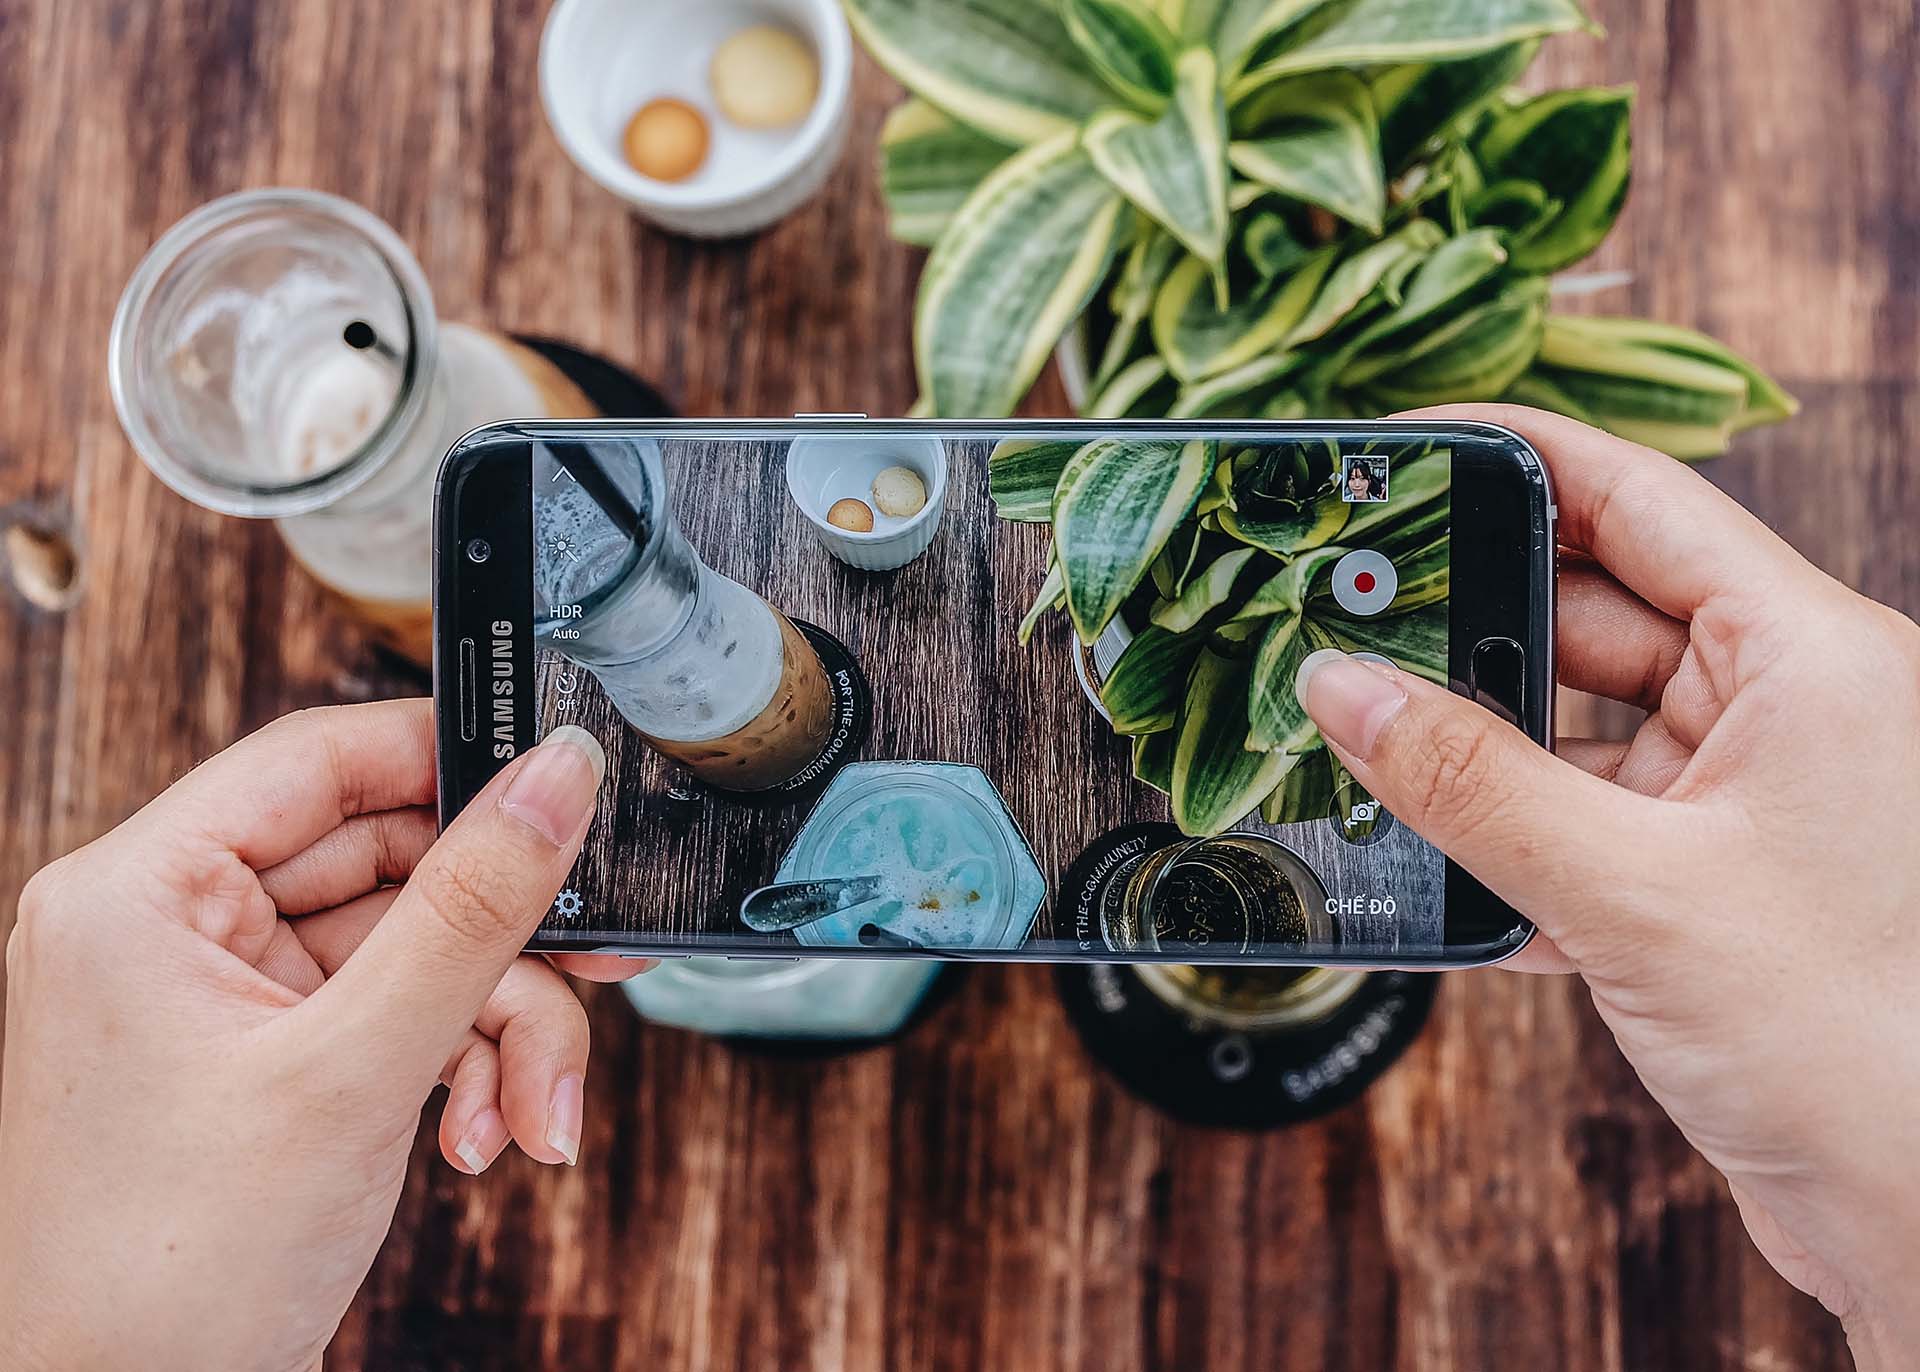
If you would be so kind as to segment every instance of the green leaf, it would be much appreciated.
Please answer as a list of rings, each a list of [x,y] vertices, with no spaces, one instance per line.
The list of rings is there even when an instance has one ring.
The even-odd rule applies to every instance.
[[[1586,317],[1554,315],[1550,316],[1542,348],[1542,364],[1573,371],[1598,371],[1639,377],[1646,380],[1684,382],[1693,375],[1683,364],[1696,363],[1737,373],[1745,383],[1744,402],[1731,427],[1735,431],[1788,418],[1799,412],[1798,402],[1751,361],[1714,339],[1693,330],[1649,320],[1614,317]],[[1701,372],[1695,382],[1717,390],[1725,382]]]
[[[1132,742],[1133,771],[1136,778],[1164,794],[1171,794],[1175,734],[1169,729],[1135,736]]]
[[[1215,444],[1201,439],[1187,442],[1099,439],[1077,452],[1067,465],[1056,492],[1053,517],[1055,546],[1066,580],[1068,609],[1084,642],[1093,642],[1137,585],[1177,525],[1187,517],[1217,458]]]
[[[1516,180],[1535,183],[1561,207],[1555,215],[1512,242],[1512,263],[1517,270],[1550,274],[1575,262],[1596,248],[1611,228],[1627,195],[1630,171],[1631,87],[1554,91],[1499,111],[1480,131],[1472,148],[1489,181]]]
[[[1017,641],[1024,646],[1030,639],[1041,618],[1047,613],[1065,603],[1065,588],[1060,566],[1050,550],[1047,574],[1035,599],[1018,627]]]
[[[1202,526],[1196,520],[1181,524],[1170,538],[1153,564],[1153,573],[1157,590],[1164,599],[1173,600],[1181,594],[1192,574],[1204,536]],[[1203,490],[1202,503],[1207,498]]]
[[[1138,107],[1155,114],[1164,107],[1175,85],[1174,64],[1177,41],[1159,15],[1142,0],[1060,0],[1062,15],[1070,35],[1091,64],[1115,92]]]
[[[1176,12],[1179,31],[1188,41],[1207,44],[1222,57],[1223,70],[1230,74],[1237,72],[1240,60],[1268,34],[1293,22],[1328,0],[1169,0]]]
[[[1501,295],[1456,317],[1398,355],[1390,370],[1366,383],[1367,396],[1384,409],[1401,410],[1457,401],[1497,399],[1531,365],[1539,349],[1546,316],[1547,283],[1542,279],[1532,278],[1517,282]]]
[[[1132,358],[1140,328],[1150,311],[1159,286],[1180,253],[1178,240],[1150,225],[1143,225],[1145,231],[1136,238],[1109,298],[1109,307],[1115,322],[1089,388],[1095,394],[1105,388]]]
[[[1269,824],[1278,825],[1324,819],[1330,812],[1336,789],[1331,755],[1322,747],[1303,754],[1299,763],[1291,769],[1262,805],[1262,819]]]
[[[1683,460],[1695,460],[1723,453],[1734,434],[1752,425],[1781,419],[1797,411],[1797,403],[1753,364],[1715,341],[1688,330],[1641,320],[1552,316],[1532,373],[1516,382],[1512,394],[1581,417],[1623,437],[1652,446]]]
[[[1196,515],[1203,516],[1224,507],[1232,507],[1236,500],[1232,489],[1233,475],[1231,459],[1223,458],[1215,467],[1196,505]]]
[[[1234,110],[1233,126],[1238,136],[1226,153],[1232,168],[1242,176],[1282,194],[1315,204],[1374,233],[1380,232],[1386,205],[1386,186],[1379,153],[1378,130],[1368,89],[1362,81],[1347,72],[1324,72],[1267,87]]]
[[[1094,419],[1119,419],[1141,414],[1165,414],[1177,390],[1164,361],[1156,355],[1139,358],[1124,368],[1082,408],[1083,417]]]
[[[891,76],[950,116],[998,140],[1018,146],[1042,141],[1077,127],[1111,99],[1105,85],[1087,63],[1060,18],[1056,4],[1024,0],[864,0],[842,0],[851,26],[863,45]]]
[[[1192,666],[1206,642],[1205,634],[1183,634],[1150,625],[1134,636],[1114,665],[1101,689],[1101,702],[1108,714],[1115,732],[1126,736],[1172,729]]]
[[[1051,350],[1103,278],[1120,242],[1127,208],[1068,133],[1017,153],[980,184],[934,249],[922,274],[915,316],[915,351],[922,393],[936,415],[1000,418],[1011,412],[1047,360]]]
[[[1311,548],[1322,546],[1342,534],[1354,510],[1367,507],[1350,505],[1336,497],[1332,499],[1320,499],[1280,517],[1257,518],[1241,512],[1222,510],[1218,516],[1222,532],[1245,543],[1282,556],[1292,556]]]
[[[1229,87],[1232,102],[1282,75],[1340,67],[1365,67],[1469,57],[1514,43],[1589,26],[1575,0],[1342,0],[1316,8],[1302,21],[1278,32],[1257,50],[1251,66]]]
[[[1309,596],[1318,593],[1330,580],[1330,567],[1351,550],[1347,546],[1323,547],[1306,550],[1260,587],[1233,618],[1238,622],[1278,615],[1297,619],[1303,614]],[[1334,497],[1334,503],[1345,504]]]
[[[883,190],[889,213],[889,228],[894,239],[923,246],[932,246],[977,184],[1011,155],[1012,149],[954,120],[924,101],[910,98],[894,108],[883,124],[880,138]]]
[[[1447,601],[1450,591],[1451,541],[1444,536],[1406,556],[1394,559],[1398,585],[1395,597],[1384,613],[1394,615]]]
[[[1224,832],[1257,807],[1299,758],[1284,751],[1254,753],[1243,746],[1247,732],[1251,661],[1224,656],[1210,648],[1199,654],[1180,713],[1170,780],[1173,816],[1182,833],[1205,837]]]
[[[1250,681],[1248,729],[1243,748],[1263,753],[1277,749],[1292,753],[1304,752],[1318,742],[1318,729],[1299,703],[1293,684],[1300,665],[1310,650],[1301,629],[1302,621],[1298,616],[1280,616],[1272,622],[1254,659]]]
[[[1380,128],[1380,153],[1389,175],[1396,175],[1433,139],[1453,132],[1488,100],[1520,77],[1539,49],[1537,39],[1498,47],[1463,60],[1415,63],[1390,68],[1372,77],[1371,90]]]
[[[1422,327],[1486,283],[1505,263],[1508,257],[1496,230],[1476,230],[1454,237],[1434,248],[1408,280],[1402,301],[1387,314],[1369,323],[1354,344],[1356,350],[1379,349],[1383,359],[1372,366],[1363,363],[1351,369],[1352,384],[1362,383],[1375,373],[1397,365],[1408,340]]]
[[[1249,547],[1216,557],[1201,576],[1188,581],[1176,600],[1157,609],[1152,616],[1152,624],[1165,631],[1180,634],[1195,628],[1212,612],[1227,601],[1237,579],[1252,559],[1259,555],[1259,550]]]
[[[1371,244],[1343,259],[1330,273],[1310,309],[1284,340],[1290,349],[1315,340],[1339,327],[1389,276],[1408,268],[1445,240],[1445,232],[1430,220],[1414,220],[1391,236]]]
[[[1055,489],[1068,461],[1084,444],[1078,440],[1038,440],[1008,438],[998,442],[988,460],[989,489],[999,517],[1006,520],[1043,523],[1050,520]]]
[[[1365,651],[1385,656],[1402,669],[1444,685],[1448,682],[1449,605],[1441,603],[1399,615],[1366,619],[1313,618],[1307,623],[1330,637],[1335,645],[1350,653]]]
[[[1229,226],[1226,201],[1225,112],[1216,84],[1217,72],[1212,53],[1198,48],[1182,53],[1176,63],[1176,89],[1172,105],[1155,121],[1117,110],[1100,113],[1086,127],[1082,141],[1094,164],[1134,205],[1164,227],[1211,269],[1219,270],[1225,251]]]
[[[1182,389],[1177,399],[1166,412],[1168,418],[1235,417],[1251,418],[1261,416],[1275,395],[1278,383],[1297,369],[1300,359],[1292,354],[1275,354],[1260,358]]]
[[[1298,266],[1313,254],[1314,249],[1303,243],[1294,233],[1285,216],[1276,211],[1266,210],[1247,215],[1241,235],[1241,250],[1263,283]]]
[[[1182,261],[1169,275],[1156,298],[1151,321],[1155,345],[1175,376],[1189,383],[1256,361],[1276,349],[1305,315],[1336,258],[1339,249],[1331,246],[1319,250],[1296,270],[1220,310],[1200,290],[1207,277],[1207,264],[1192,256]]]

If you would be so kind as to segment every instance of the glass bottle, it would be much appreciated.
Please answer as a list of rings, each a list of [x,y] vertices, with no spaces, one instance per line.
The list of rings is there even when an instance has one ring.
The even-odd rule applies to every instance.
[[[110,382],[120,420],[141,459],[172,489],[207,508],[243,517],[272,518],[298,561],[389,644],[423,664],[431,660],[432,492],[439,461],[458,436],[483,423],[518,417],[585,417],[595,413],[586,398],[548,360],[496,332],[438,320],[421,267],[389,226],[352,202],[306,189],[264,189],[227,196],[204,205],[165,233],[138,266],[121,299],[110,340]]]
[[[654,746],[712,787],[739,792],[765,791],[795,777],[824,753],[834,727],[834,697],[819,655],[792,623],[757,594],[706,566],[690,546],[672,512],[660,448],[651,440],[602,446],[590,440],[534,443],[536,627],[542,641],[593,672],[622,716]]]

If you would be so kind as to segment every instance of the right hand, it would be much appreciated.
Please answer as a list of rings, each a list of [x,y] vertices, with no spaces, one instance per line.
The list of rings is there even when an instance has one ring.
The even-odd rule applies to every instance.
[[[1578,972],[1638,1076],[1698,1150],[1725,1175],[1751,1236],[1776,1270],[1842,1318],[1861,1367],[1909,1366],[1920,1338],[1920,924],[1920,844],[1920,627],[1827,577],[1708,481],[1667,457],[1548,413],[1477,405],[1422,411],[1418,418],[1497,421],[1529,438],[1551,471],[1568,558],[1560,571],[1558,657],[1563,684],[1637,705],[1651,712],[1630,743],[1561,740],[1557,758],[1468,700],[1417,678],[1328,652],[1304,664],[1297,689],[1333,751],[1384,805],[1537,924],[1541,934],[1508,966]]]

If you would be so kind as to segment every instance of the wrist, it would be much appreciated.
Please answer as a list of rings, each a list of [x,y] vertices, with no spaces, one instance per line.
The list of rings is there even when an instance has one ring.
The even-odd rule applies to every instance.
[[[1913,1350],[1920,1347],[1920,1324],[1910,1316],[1900,1316],[1882,1308],[1870,1311],[1860,1311],[1842,1320],[1856,1372],[1906,1372],[1914,1366]]]

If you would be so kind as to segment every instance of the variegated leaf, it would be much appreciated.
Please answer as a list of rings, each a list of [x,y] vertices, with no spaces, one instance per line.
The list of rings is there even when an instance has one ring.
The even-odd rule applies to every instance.
[[[1209,647],[1199,655],[1180,711],[1170,779],[1174,820],[1183,832],[1197,837],[1222,833],[1253,811],[1300,758],[1282,750],[1259,754],[1245,749],[1252,660],[1226,656]]]
[[[1040,440],[1008,438],[997,443],[988,460],[989,489],[999,518],[1012,521],[1047,523],[1051,518],[1054,492],[1066,463],[1085,444],[1079,440]]]
[[[1313,618],[1308,621],[1309,626],[1326,635],[1334,645],[1348,652],[1372,652],[1386,657],[1403,669],[1443,685],[1448,683],[1449,605],[1441,603],[1400,615],[1362,619]]]
[[[1372,101],[1366,84],[1347,72],[1321,72],[1261,88],[1233,111],[1234,140],[1228,149],[1228,161],[1238,174],[1272,190],[1319,206],[1376,234],[1381,230],[1386,204],[1386,186]]]
[[[1176,526],[1188,516],[1217,458],[1216,445],[1203,439],[1185,442],[1103,438],[1087,445],[1070,460],[1057,487],[1053,516],[1055,548],[1066,580],[1068,610],[1083,641],[1093,642],[1140,581]]]
[[[1455,401],[1496,400],[1529,368],[1539,351],[1546,315],[1546,282],[1528,277],[1513,284],[1499,296],[1456,317],[1396,356],[1394,366],[1365,383],[1366,395],[1384,409],[1402,410]]]
[[[1470,57],[1502,46],[1589,26],[1575,0],[1350,0],[1319,7],[1301,22],[1281,30],[1256,49],[1250,66],[1229,88],[1229,98],[1237,103],[1244,95],[1284,75],[1343,67],[1367,67]]]
[[[1150,625],[1134,636],[1114,665],[1101,688],[1101,701],[1115,732],[1128,736],[1172,729],[1192,666],[1207,641],[1204,634],[1181,634]]]
[[[896,106],[884,123],[880,139],[882,178],[892,237],[910,243],[931,247],[975,187],[1012,154],[1012,149],[948,117],[924,101],[911,98]]]
[[[1221,311],[1203,289],[1209,272],[1205,263],[1190,256],[1172,270],[1155,300],[1151,323],[1155,345],[1173,373],[1185,382],[1197,381],[1264,358],[1278,347],[1306,314],[1338,255],[1337,247],[1322,248],[1290,274],[1273,281]]]
[[[1041,618],[1047,613],[1065,603],[1065,587],[1059,563],[1050,550],[1047,574],[1033,602],[1018,627],[1017,640],[1022,646],[1029,641]]]
[[[1224,554],[1214,560],[1201,575],[1188,581],[1175,600],[1157,609],[1152,616],[1152,624],[1167,632],[1181,634],[1198,627],[1209,615],[1228,600],[1238,579],[1254,558],[1260,555],[1259,550],[1249,547]]]
[[[1266,823],[1276,825],[1321,820],[1329,814],[1336,790],[1331,754],[1322,748],[1304,753],[1299,763],[1290,770],[1262,805],[1260,814]]]
[[[1370,83],[1380,130],[1380,153],[1390,176],[1395,176],[1433,139],[1457,128],[1489,99],[1518,79],[1538,51],[1537,39],[1496,48],[1462,60],[1414,63],[1393,67],[1374,76]]]
[[[1174,63],[1178,42],[1158,13],[1144,0],[1058,0],[1067,29],[1091,65],[1117,94],[1148,113],[1159,113],[1175,88]]]
[[[1105,84],[1087,63],[1061,20],[1056,4],[1024,0],[842,0],[851,26],[863,45],[887,72],[913,92],[958,120],[1012,146],[1036,143],[1077,127],[1111,99]]]
[[[915,352],[923,396],[937,416],[998,417],[1010,413],[1047,360],[1055,344],[1099,284],[1120,243],[1127,208],[1069,133],[1017,153],[982,182],[932,252],[922,275],[915,316]]]
[[[1217,272],[1228,240],[1225,109],[1217,87],[1217,69],[1212,52],[1197,47],[1182,53],[1176,61],[1174,99],[1163,114],[1151,121],[1116,109],[1097,114],[1084,131],[1084,146],[1096,166],[1136,207],[1167,229],[1198,259]]]
[[[1554,91],[1502,110],[1487,122],[1472,145],[1488,181],[1515,180],[1537,184],[1557,211],[1511,239],[1512,266],[1521,271],[1549,273],[1573,264],[1598,246],[1612,226],[1625,199],[1629,183],[1631,88]]]
[[[1298,754],[1314,746],[1319,737],[1317,728],[1301,706],[1293,686],[1300,665],[1310,650],[1301,629],[1302,620],[1296,615],[1283,615],[1273,619],[1252,662],[1249,691],[1247,729],[1243,743],[1244,749],[1262,753],[1277,749]]]

